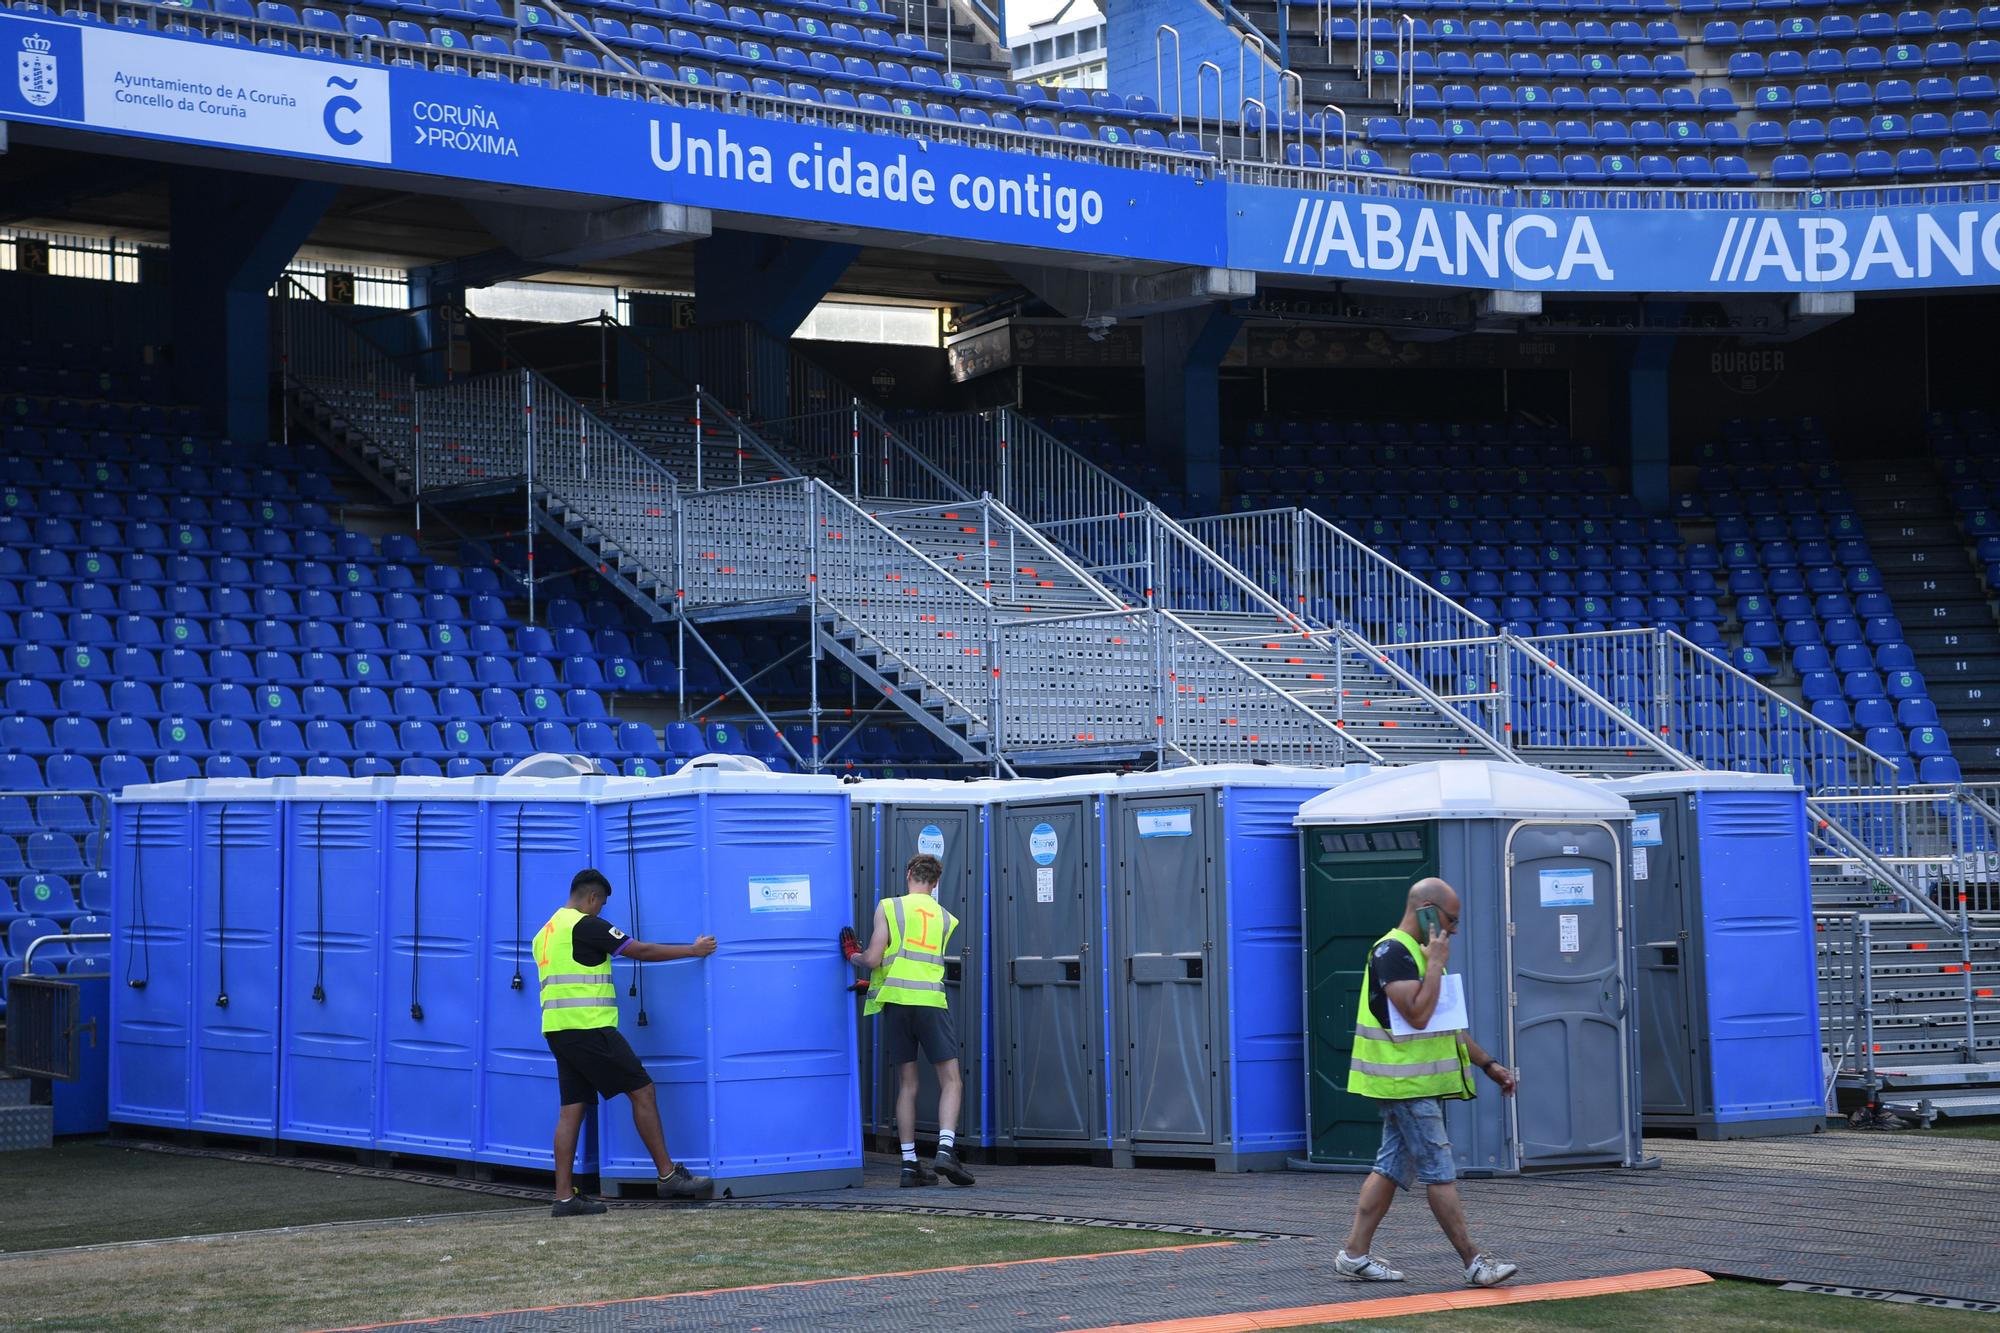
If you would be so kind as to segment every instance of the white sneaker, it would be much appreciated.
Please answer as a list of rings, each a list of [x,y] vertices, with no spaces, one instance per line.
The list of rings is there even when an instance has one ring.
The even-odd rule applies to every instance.
[[[1348,1255],[1343,1248],[1337,1254],[1335,1263],[1336,1271],[1343,1276],[1356,1280],[1386,1282],[1402,1282],[1405,1274],[1389,1267],[1374,1257],[1367,1255],[1356,1257]]]
[[[1510,1262],[1498,1261],[1484,1254],[1478,1254],[1465,1270],[1467,1286],[1486,1288],[1495,1286],[1515,1276],[1519,1271],[1519,1265]]]

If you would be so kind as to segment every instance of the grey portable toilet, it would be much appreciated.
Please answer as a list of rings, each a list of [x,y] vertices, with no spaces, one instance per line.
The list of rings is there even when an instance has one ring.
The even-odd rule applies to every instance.
[[[905,892],[907,861],[918,852],[935,855],[944,863],[938,901],[960,921],[945,960],[947,997],[959,1041],[964,1094],[958,1128],[958,1144],[985,1147],[992,1145],[991,1051],[988,961],[989,806],[1013,783],[898,778],[850,784],[857,840],[866,840],[868,850],[856,853],[855,924],[865,944],[877,901]],[[895,1132],[896,1071],[880,1063],[876,1022],[863,1020],[863,1132],[884,1135]],[[936,1136],[936,1076],[930,1063],[919,1060],[918,1135]]]
[[[1444,877],[1460,893],[1462,915],[1449,966],[1464,978],[1471,1033],[1480,1044],[1520,1072],[1519,1093],[1508,1099],[1479,1074],[1476,1100],[1447,1102],[1447,1125],[1459,1167],[1470,1175],[1569,1165],[1640,1163],[1635,1034],[1628,989],[1632,954],[1626,922],[1629,804],[1607,786],[1524,765],[1461,759],[1378,771],[1305,803],[1297,815],[1304,871],[1310,1165],[1366,1169],[1380,1140],[1378,1108],[1345,1088],[1362,973],[1369,947],[1401,918],[1407,887],[1428,874]]]
[[[1699,1138],[1724,1138],[1809,1132],[1824,1124],[1817,971],[1805,794],[1788,775],[1675,770],[1609,782],[1633,806],[1632,868],[1641,1105],[1646,1128],[1692,1129]]]
[[[991,905],[996,1092],[994,1145],[1003,1148],[1111,1153],[1109,986],[1106,914],[1104,803],[1116,780],[1108,774],[1011,782],[989,816],[992,857]]]
[[[1111,798],[1108,822],[1115,1095],[1114,1160],[1159,1156],[1202,1158],[1225,1170],[1280,1169],[1305,1148],[1299,863],[1293,821],[1300,803],[1374,770],[1366,765],[1319,769],[1256,765],[1213,765],[1122,776]]]

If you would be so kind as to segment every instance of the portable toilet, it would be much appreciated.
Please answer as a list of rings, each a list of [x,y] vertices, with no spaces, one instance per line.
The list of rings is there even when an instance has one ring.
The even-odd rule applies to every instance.
[[[1226,1170],[1279,1169],[1306,1149],[1300,881],[1294,817],[1302,803],[1373,770],[1365,765],[1323,769],[1219,764],[1120,777],[1108,813],[1115,1128],[1114,1152],[1122,1162],[1137,1156],[1201,1157]]]
[[[474,1009],[478,1017],[479,1114],[471,1157],[474,1161],[536,1169],[551,1169],[553,1116],[560,1101],[556,1063],[541,1030],[541,1006],[533,943],[537,930],[566,900],[573,875],[600,860],[592,803],[602,780],[571,773],[547,777],[503,775],[445,781],[466,784],[478,793],[483,822],[480,854],[465,884],[476,886],[479,951]],[[589,1170],[596,1162],[596,1146],[588,1124],[579,1141],[577,1170]],[[615,921],[620,907],[615,895],[607,911]]]
[[[1809,857],[1809,831],[1804,792],[1787,775],[1704,771],[1646,774],[1609,783],[1634,807],[1631,852],[1641,1104],[1646,1128],[1692,1129],[1703,1139],[1808,1132],[1824,1124],[1824,1098]]]
[[[484,1088],[481,1068],[487,833],[484,786],[492,778],[398,778],[383,781],[383,918],[379,1000],[381,1022],[376,1066],[378,1119],[376,1149],[470,1161],[480,1143]]]
[[[860,1184],[862,1153],[851,969],[840,955],[836,938],[852,909],[849,799],[838,779],[694,765],[667,779],[593,778],[598,865],[615,888],[607,914],[637,938],[676,943],[714,934],[719,950],[703,962],[615,964],[622,1030],[654,1079],[669,1149],[694,1172],[715,1176],[718,1195],[736,1197]],[[600,1178],[614,1197],[630,1182],[653,1182],[657,1173],[623,1105],[605,1106],[599,1116]]]
[[[269,1138],[276,1134],[282,945],[280,928],[281,836],[279,809],[272,783],[247,779],[195,780],[130,787],[113,800],[113,957],[122,967],[113,994],[110,1120]]]
[[[1449,968],[1463,978],[1472,1037],[1521,1075],[1518,1094],[1508,1099],[1478,1075],[1479,1096],[1447,1103],[1447,1125],[1458,1165],[1465,1174],[1507,1173],[1535,1167],[1640,1162],[1635,1027],[1629,1012],[1630,943],[1625,916],[1629,804],[1607,786],[1524,765],[1463,759],[1380,770],[1304,803],[1297,815],[1303,861],[1309,1140],[1306,1164],[1366,1169],[1380,1146],[1376,1105],[1345,1091],[1361,980],[1369,948],[1404,915],[1406,890],[1421,877],[1441,876],[1457,889],[1463,909]]]
[[[1015,784],[1003,782],[902,779],[864,781],[849,786],[858,837],[866,839],[867,849],[856,853],[854,925],[865,945],[877,902],[904,893],[908,859],[923,852],[938,857],[944,865],[938,900],[959,922],[944,960],[946,994],[960,1046],[960,1066],[964,1092],[957,1133],[959,1146],[990,1147],[993,1141],[990,988],[988,962],[989,816],[992,803]],[[898,1072],[880,1061],[878,1022],[864,1019],[860,1035],[864,1134],[894,1134]],[[936,1077],[930,1062],[919,1059],[918,1133],[921,1139],[936,1136]]]
[[[195,983],[193,964],[198,859],[196,782],[132,785],[112,797],[109,858],[112,881],[113,983],[110,1000],[109,1116],[111,1123],[189,1129]]]
[[[989,816],[992,857],[991,903],[996,1090],[994,1145],[1003,1149],[1086,1151],[1111,1156],[1110,993],[1104,805],[1117,780],[1108,774],[1012,782]]]
[[[302,778],[289,781],[289,797],[284,804],[283,942],[284,964],[277,1138],[287,1141],[371,1148],[377,1133],[377,1080],[375,1076],[382,982],[383,808],[375,779]]]

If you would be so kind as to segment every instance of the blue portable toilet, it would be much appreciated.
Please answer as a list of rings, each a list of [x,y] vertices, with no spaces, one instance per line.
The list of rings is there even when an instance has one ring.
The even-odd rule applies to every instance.
[[[488,836],[480,779],[398,778],[384,781],[383,926],[379,998],[380,1026],[376,1067],[378,1119],[376,1149],[469,1160],[479,1142],[481,1119],[481,987]]]
[[[541,1031],[538,973],[531,949],[535,933],[566,900],[573,875],[599,861],[592,804],[602,779],[564,775],[555,778],[495,777],[468,780],[479,790],[486,816],[479,987],[479,1123],[472,1159],[484,1162],[541,1169],[552,1167],[552,1130],[560,1100],[555,1062]],[[588,1124],[579,1142],[577,1170],[589,1170],[595,1161],[595,1144]],[[615,897],[609,910],[616,920],[620,907]]]
[[[113,888],[113,926],[109,1114],[110,1122],[183,1129],[189,1128],[194,983],[193,952],[197,874],[196,807],[189,782],[128,787],[112,798],[110,864]]]
[[[1788,775],[1723,772],[1666,772],[1610,782],[1634,807],[1632,862],[1642,1113],[1647,1129],[1688,1129],[1708,1139],[1809,1132],[1824,1125],[1825,1112],[1809,858],[1809,826],[1804,793]]]
[[[852,973],[835,942],[852,909],[850,805],[844,786],[832,777],[774,774],[738,759],[720,764],[697,761],[670,778],[596,778],[595,828],[600,866],[615,889],[607,913],[638,938],[675,943],[712,933],[719,951],[704,962],[618,964],[620,1027],[654,1077],[669,1150],[693,1171],[715,1177],[719,1196],[738,1197],[860,1184],[861,1137]],[[657,1177],[623,1105],[604,1109],[599,1122],[600,1177],[608,1194]]]
[[[376,780],[302,778],[273,780],[285,784],[284,967],[277,1137],[285,1141],[370,1148],[377,1138],[377,1065],[383,962],[383,807]]]
[[[281,930],[282,826],[274,784],[246,779],[195,780],[129,787],[113,798],[112,848],[113,916],[109,1119],[114,1122],[269,1137],[276,1135],[283,939]]]
[[[960,921],[945,959],[947,998],[959,1040],[964,1094],[956,1137],[960,1147],[990,1147],[993,1141],[992,981],[988,964],[990,861],[989,832],[991,804],[1019,784],[987,780],[886,779],[858,782],[848,788],[857,815],[853,923],[866,943],[877,902],[905,892],[907,862],[919,852],[936,856],[944,863],[938,900]],[[895,1133],[895,1102],[899,1075],[879,1059],[880,1022],[861,1020],[863,1133],[880,1136]],[[918,1135],[927,1140],[936,1136],[936,1077],[929,1061],[919,1061]]]
[[[189,1128],[267,1138],[276,1134],[282,960],[284,951],[281,928],[282,838],[281,808],[270,781],[222,779],[188,782],[195,804],[196,874],[194,898],[192,1027],[193,1041]]]
[[[1114,1161],[1127,1165],[1133,1157],[1189,1157],[1209,1160],[1220,1170],[1280,1169],[1306,1149],[1301,870],[1293,821],[1301,804],[1374,770],[1366,765],[1316,769],[1253,765],[1213,765],[1123,776],[1117,781],[1107,816],[1115,1094]]]

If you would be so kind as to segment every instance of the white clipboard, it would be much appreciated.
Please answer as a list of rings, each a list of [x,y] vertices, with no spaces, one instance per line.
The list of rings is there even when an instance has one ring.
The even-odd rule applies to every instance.
[[[1469,1028],[1469,1020],[1461,976],[1447,973],[1441,978],[1437,1003],[1429,1023],[1423,1028],[1413,1027],[1405,1018],[1400,1008],[1393,1003],[1389,1003],[1391,1035],[1402,1037],[1429,1034],[1443,1034]]]

